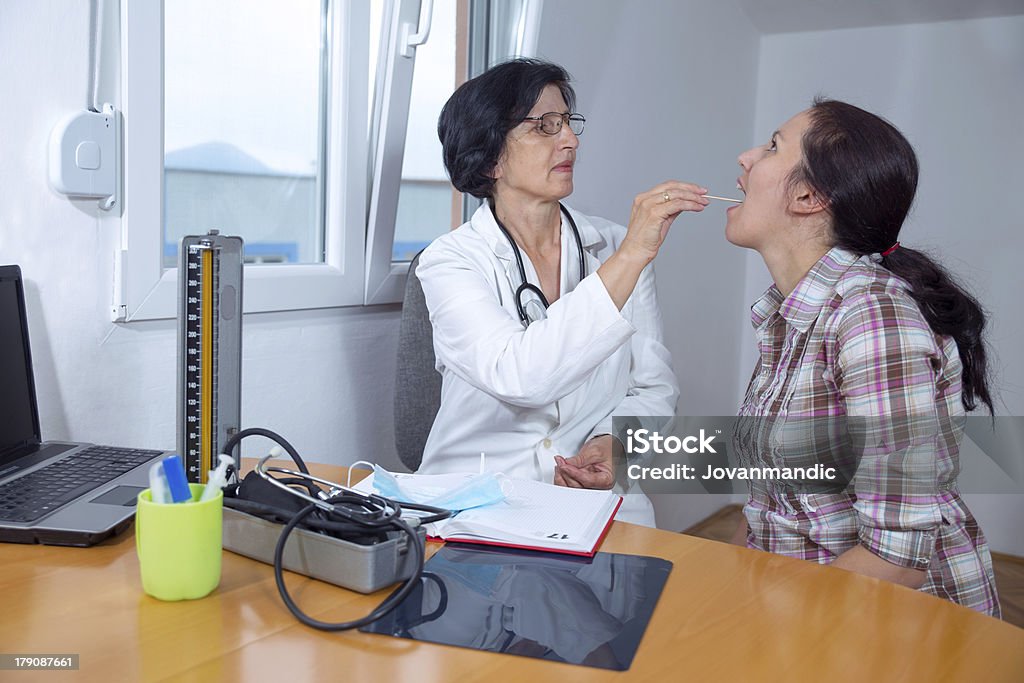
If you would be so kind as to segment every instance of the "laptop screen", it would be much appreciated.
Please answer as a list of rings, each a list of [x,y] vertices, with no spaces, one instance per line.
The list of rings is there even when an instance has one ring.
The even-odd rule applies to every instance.
[[[20,271],[16,266],[0,266],[0,467],[17,456],[20,447],[39,442],[38,418],[34,411],[35,401],[28,340],[28,333]]]

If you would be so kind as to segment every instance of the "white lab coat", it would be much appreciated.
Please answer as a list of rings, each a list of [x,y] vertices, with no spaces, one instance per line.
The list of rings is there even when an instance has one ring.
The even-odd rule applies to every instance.
[[[521,281],[511,245],[497,226],[490,208],[485,203],[466,224],[434,241],[421,255],[418,270],[431,320],[437,369],[442,375],[441,405],[424,449],[420,473],[470,472],[479,469],[481,452],[486,453],[486,470],[552,483],[556,456],[572,457],[588,439],[597,434],[612,433],[612,416],[673,415],[679,390],[664,341],[652,267],[646,268],[621,312],[616,308],[596,271],[620,244],[626,232],[624,227],[573,211],[584,249],[588,275],[580,282],[577,247],[570,226],[562,219],[560,297],[547,311],[547,317],[524,328],[516,311],[514,294]],[[617,519],[654,526],[653,507],[641,492],[627,494]],[[529,281],[539,282],[531,262],[524,254],[523,259]]]

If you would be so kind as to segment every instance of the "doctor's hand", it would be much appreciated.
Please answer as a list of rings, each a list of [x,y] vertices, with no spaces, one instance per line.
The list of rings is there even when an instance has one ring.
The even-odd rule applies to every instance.
[[[573,488],[609,489],[613,486],[615,478],[613,460],[614,438],[610,435],[603,435],[594,438],[585,443],[578,454],[567,459],[556,455],[556,467],[554,477],[554,484]]]
[[[618,248],[600,267],[597,271],[612,301],[621,310],[632,293],[644,268],[654,259],[663,243],[673,221],[684,211],[701,212],[710,201],[703,196],[708,190],[695,184],[676,181],[666,181],[639,195],[634,200],[626,236]]]
[[[707,194],[707,189],[695,184],[672,180],[661,183],[650,190],[637,195],[633,203],[627,234],[619,249],[648,263],[654,259],[663,243],[669,228],[675,219],[684,211],[701,212],[710,201],[702,195]]]

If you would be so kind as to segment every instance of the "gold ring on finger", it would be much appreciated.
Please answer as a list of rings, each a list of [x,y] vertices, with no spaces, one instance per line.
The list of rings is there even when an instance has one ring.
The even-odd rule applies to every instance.
[[[671,201],[671,197],[667,191],[663,193],[663,199],[665,203]]]

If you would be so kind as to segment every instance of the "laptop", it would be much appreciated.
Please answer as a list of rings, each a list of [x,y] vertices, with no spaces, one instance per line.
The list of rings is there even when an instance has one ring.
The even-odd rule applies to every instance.
[[[162,451],[66,442],[42,442],[30,349],[23,282],[19,266],[0,266],[0,541],[78,546],[89,546],[126,529],[132,521],[138,492],[148,487],[148,465],[166,454]]]

